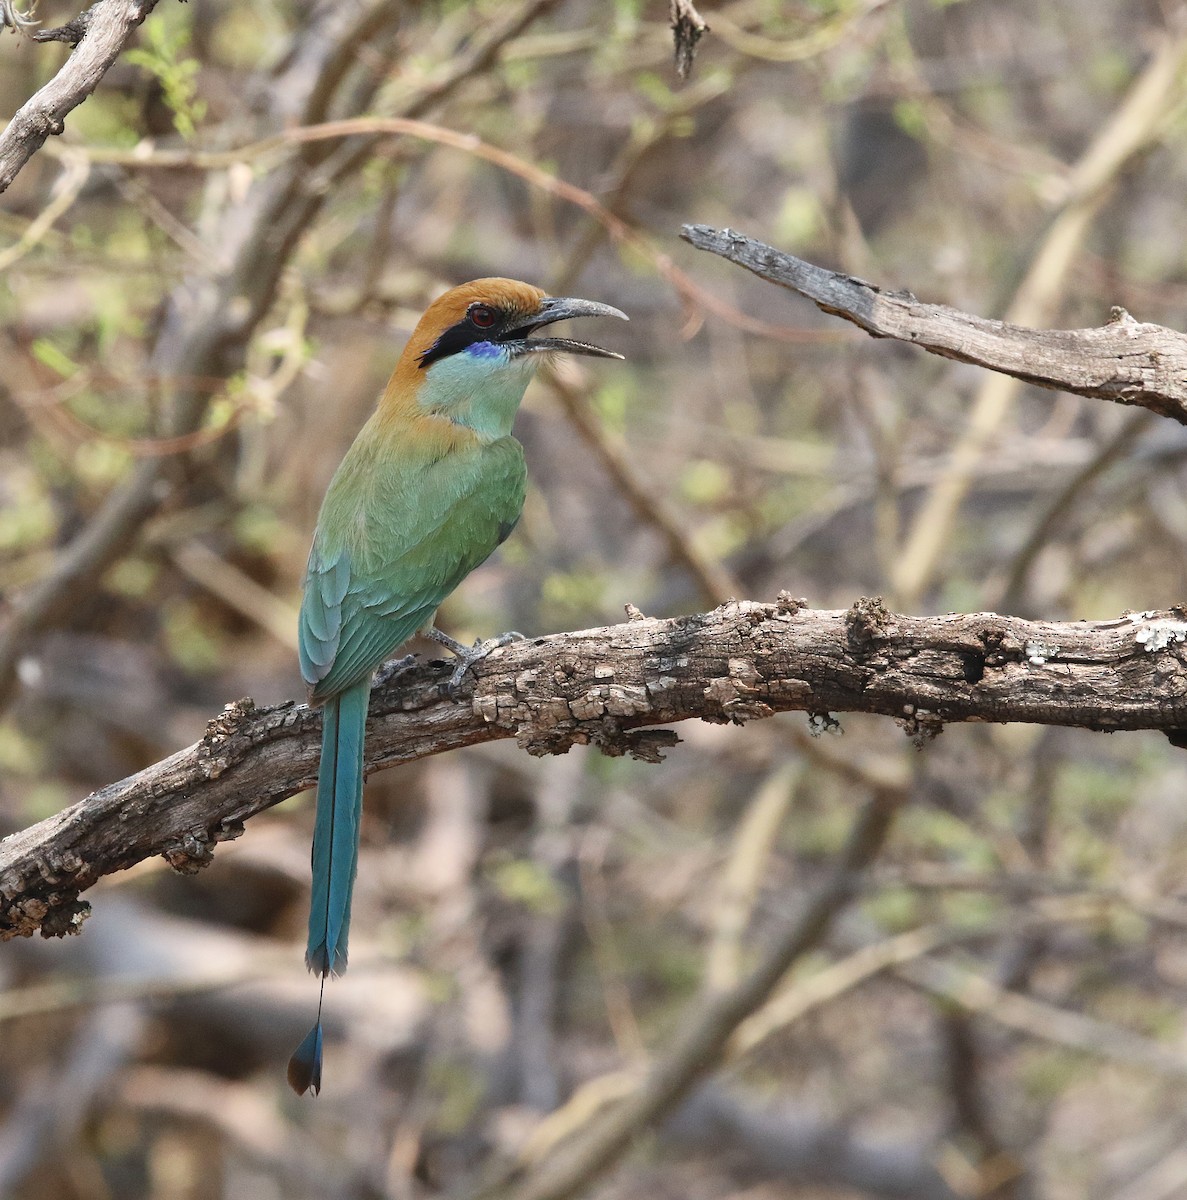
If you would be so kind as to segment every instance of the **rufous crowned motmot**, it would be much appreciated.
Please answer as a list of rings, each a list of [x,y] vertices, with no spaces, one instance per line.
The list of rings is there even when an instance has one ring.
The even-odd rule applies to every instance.
[[[352,892],[357,863],[363,787],[363,744],[373,672],[417,632],[444,644],[459,660],[449,684],[453,691],[472,664],[515,634],[466,648],[433,627],[437,607],[510,533],[521,517],[527,473],[521,445],[511,436],[513,421],[535,367],[548,353],[565,352],[613,358],[620,355],[583,342],[553,337],[528,337],[541,327],[576,316],[627,316],[611,306],[580,299],[550,297],[534,286],[508,279],[488,277],[456,287],[438,298],[420,319],[379,402],[334,475],[321,508],[306,570],[299,622],[299,660],[312,704],[323,707],[323,731],[312,855],[312,885],[306,963],[322,979],[346,970]],[[320,1090],[322,1059],[321,999],[316,1024],[289,1060],[288,1081],[297,1093]]]

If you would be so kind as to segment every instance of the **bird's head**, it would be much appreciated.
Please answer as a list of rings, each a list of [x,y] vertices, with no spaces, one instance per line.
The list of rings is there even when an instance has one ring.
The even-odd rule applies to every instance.
[[[494,367],[526,362],[534,365],[542,352],[557,351],[621,359],[621,355],[581,341],[556,337],[530,339],[529,335],[546,326],[574,317],[609,316],[627,320],[626,315],[614,307],[582,299],[550,297],[532,285],[504,278],[484,278],[453,288],[434,301],[423,315],[409,344],[421,370],[431,370],[434,365],[460,354]]]
[[[486,278],[455,287],[435,300],[423,315],[406,346],[393,380],[401,394],[414,396],[418,408],[473,428],[481,437],[506,437],[533,370],[548,353],[563,352],[618,359],[624,356],[586,342],[566,338],[529,336],[544,327],[574,317],[607,316],[628,319],[618,308],[582,299],[550,297],[532,285],[504,278]]]

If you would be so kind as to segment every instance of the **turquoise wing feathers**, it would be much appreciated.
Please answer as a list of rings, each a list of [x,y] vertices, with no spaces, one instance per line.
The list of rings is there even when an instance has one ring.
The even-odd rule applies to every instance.
[[[302,674],[316,701],[329,697],[364,679],[418,631],[430,625],[438,606],[505,538],[522,511],[526,478],[521,447],[508,437],[480,449],[458,464],[456,455],[427,466],[405,467],[393,463],[368,481],[365,505],[339,479],[351,482],[355,474],[345,461],[328,493],[309,560],[299,624],[299,655]]]
[[[522,508],[526,477],[520,446],[509,437],[468,455],[415,467],[402,463],[371,471],[363,494],[348,487],[358,476],[349,454],[327,494],[309,560],[299,624],[299,663],[314,700],[324,703],[323,738],[313,852],[313,886],[306,962],[321,975],[344,971],[363,788],[363,745],[371,673],[419,630],[429,626],[441,601],[505,538]]]

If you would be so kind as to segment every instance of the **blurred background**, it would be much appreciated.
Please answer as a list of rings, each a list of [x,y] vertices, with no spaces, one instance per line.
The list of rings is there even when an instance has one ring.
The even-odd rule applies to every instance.
[[[769,602],[782,589],[827,609],[869,594],[916,613],[983,609],[1072,620],[1168,606],[1187,598],[1187,430],[1138,411],[1036,390],[863,334],[677,239],[682,221],[729,225],[820,264],[980,314],[1049,328],[1104,324],[1113,305],[1180,330],[1187,324],[1187,45],[1181,0],[705,0],[706,34],[690,79],[678,80],[662,1],[161,0],[128,51],[0,200],[0,833],[22,828],[192,742],[226,701],[300,698],[293,632],[304,558],[323,491],[428,301],[460,280],[497,273],[622,307],[633,320],[589,335],[627,355],[626,363],[566,363],[531,387],[518,423],[533,482],[519,531],[443,608],[439,624],[462,640],[513,628],[537,634],[615,623],[629,601],[651,616],[701,611],[732,595]],[[795,953],[775,999],[647,1118],[585,1192],[604,1197],[961,1197],[1156,1200],[1187,1197],[1187,760],[1159,735],[955,726],[933,740],[884,720],[840,715],[843,736],[812,737],[802,714],[736,728],[687,723],[662,767],[582,751],[541,761],[502,743],[378,774],[368,785],[349,975],[328,987],[327,1083],[316,1102],[288,1093],[283,1063],[312,1020],[317,988],[302,966],[313,795],[298,796],[259,818],[193,877],[147,862],[88,891],[94,912],[78,939],[7,942],[0,951],[0,1197],[73,1198],[553,1196],[530,1181],[672,1054],[680,1036],[794,932],[856,828],[869,834],[855,897]],[[411,117],[482,139],[514,156],[502,165],[427,139],[360,132],[294,145],[272,135],[360,115]],[[65,60],[66,47],[0,36],[0,115],[9,116]],[[580,190],[584,209],[531,175],[532,164]],[[41,0],[36,19],[58,26],[80,5]],[[36,608],[35,628],[12,625],[18,602]],[[623,246],[607,213],[643,238]]]

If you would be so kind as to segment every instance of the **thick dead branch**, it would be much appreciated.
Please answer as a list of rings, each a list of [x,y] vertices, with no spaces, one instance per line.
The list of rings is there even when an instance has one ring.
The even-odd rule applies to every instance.
[[[0,193],[7,188],[25,164],[49,137],[63,132],[65,117],[94,91],[102,77],[120,54],[135,28],[152,12],[158,0],[100,0],[66,26],[33,35],[39,40],[64,40],[77,47],[60,71],[16,112],[0,137]]]
[[[473,694],[460,704],[445,696],[446,667],[424,665],[399,672],[373,692],[367,742],[369,771],[467,745],[513,737],[531,754],[559,753],[578,743],[596,743],[604,752],[656,761],[678,738],[669,730],[644,728],[690,719],[739,723],[783,711],[876,713],[897,718],[910,736],[925,740],[951,721],[1029,722],[1101,730],[1162,730],[1177,742],[1187,725],[1187,612],[1140,613],[1105,622],[1048,623],[986,613],[918,618],[889,613],[878,600],[861,600],[848,611],[813,611],[784,596],[776,605],[735,601],[707,613],[664,620],[637,618],[617,626],[576,632],[510,645],[479,664]],[[263,709],[241,700],[212,721],[202,741],[0,843],[0,939],[35,931],[54,937],[74,931],[87,910],[77,896],[102,876],[161,853],[179,870],[194,870],[210,858],[215,843],[241,834],[244,820],[313,783],[319,746],[320,715],[294,703]]]
[[[876,337],[892,338],[917,345],[935,354],[987,368],[1045,388],[1142,407],[1187,425],[1187,335],[1161,326],[1136,321],[1122,309],[1114,308],[1110,322],[1101,328],[1074,330],[1040,330],[971,315],[946,306],[923,303],[906,291],[888,291],[865,281],[813,265],[729,229],[721,230],[701,225],[684,225],[681,236],[697,248],[718,254],[766,279],[805,296],[825,312],[842,317]]]

